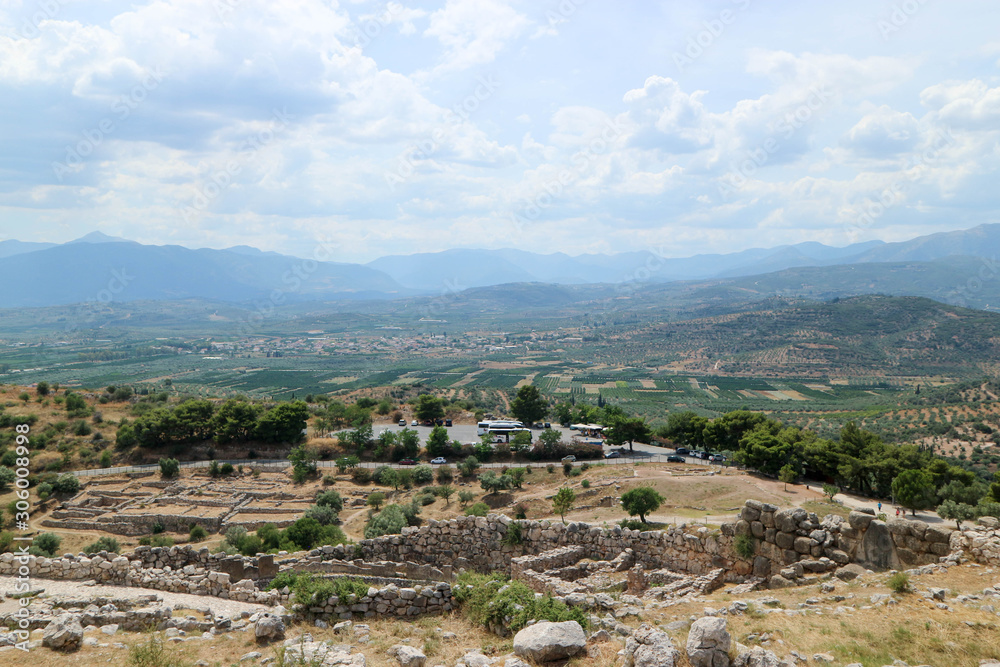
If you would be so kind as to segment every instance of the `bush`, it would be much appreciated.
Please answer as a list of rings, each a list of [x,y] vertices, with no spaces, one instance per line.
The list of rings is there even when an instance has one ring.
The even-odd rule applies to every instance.
[[[575,620],[586,630],[589,626],[589,620],[581,608],[571,608],[547,595],[537,599],[533,590],[521,582],[509,580],[498,574],[484,575],[468,571],[461,574],[453,590],[463,612],[470,621],[487,629],[497,626],[505,627],[512,633],[521,629],[532,619],[559,622]]]
[[[426,506],[432,504],[436,501],[436,496],[431,492],[426,492],[415,496],[414,501],[419,503],[422,506]]]
[[[161,476],[164,478],[172,478],[177,476],[179,472],[179,461],[172,458],[161,458],[158,463],[160,468]]]
[[[77,493],[80,488],[80,482],[78,478],[70,474],[65,474],[59,476],[52,485],[54,493],[70,495]]]
[[[429,465],[424,464],[416,466],[413,470],[412,477],[414,483],[418,485],[428,484],[433,481],[434,475],[434,469]]]
[[[373,474],[373,478],[377,484],[384,486],[391,486],[390,479],[389,478],[395,475],[395,469],[387,465],[383,465],[376,468]]]
[[[361,485],[365,485],[371,482],[372,478],[372,472],[367,468],[358,467],[351,470],[351,477],[354,482]]]
[[[131,667],[172,667],[178,664],[165,648],[163,640],[157,634],[150,634],[146,641],[129,646],[127,664]]]
[[[476,496],[472,491],[466,490],[462,490],[458,492],[458,497],[462,507],[463,507],[473,500],[474,500]]]
[[[189,542],[200,542],[207,538],[208,534],[207,530],[203,527],[196,524],[191,527],[189,534]]]
[[[486,517],[490,510],[490,508],[485,502],[478,502],[464,510],[465,515],[469,516]]]
[[[581,483],[581,487],[587,490],[590,486],[590,481],[586,479],[583,479]]]
[[[120,546],[117,540],[109,536],[102,536],[97,541],[83,548],[83,552],[90,554],[106,551],[110,553],[119,553]]]
[[[508,525],[507,531],[502,540],[502,544],[509,546],[513,546],[522,545],[524,538],[521,524],[513,522]]]
[[[339,513],[343,508],[343,501],[339,493],[334,490],[328,490],[317,494],[315,501],[316,505],[332,507],[334,511]]]
[[[554,472],[555,468],[554,464],[550,464],[546,465],[546,471],[550,474]]]
[[[34,538],[31,549],[40,552],[40,555],[47,557],[53,557],[59,548],[61,543],[61,538],[52,533],[43,533]]]
[[[401,533],[403,527],[408,525],[407,518],[402,508],[398,505],[394,504],[390,504],[381,511],[373,515],[366,525],[364,531],[364,538],[370,539],[384,535]]]
[[[221,464],[219,471],[222,476],[227,476],[233,474],[234,470],[234,466],[229,462]]]
[[[439,484],[447,484],[452,482],[454,478],[454,470],[449,466],[443,466],[437,470],[436,474],[437,480]]]
[[[174,546],[174,541],[172,537],[164,535],[156,535],[143,537],[139,539],[139,544],[144,546],[163,547],[169,547]]]
[[[569,477],[572,472],[574,468],[573,464],[567,461],[563,463],[563,470],[564,476]]]
[[[333,507],[326,505],[317,505],[309,506],[304,513],[304,517],[315,519],[321,525],[336,525],[339,521],[339,514]]]
[[[746,560],[752,559],[754,557],[756,549],[756,545],[753,537],[746,534],[740,534],[734,539],[733,548],[737,555]]]
[[[0,466],[0,493],[6,492],[9,487],[16,481],[16,474],[14,470],[5,466]]]
[[[910,588],[909,576],[903,572],[898,572],[889,577],[886,584],[889,588],[895,592],[900,594],[909,592]]]
[[[44,501],[50,497],[53,491],[53,486],[51,483],[43,482],[36,487],[36,491],[40,500]]]
[[[316,519],[309,517],[303,517],[292,524],[280,533],[280,547],[292,551],[298,549],[307,550],[326,545],[334,545],[349,542],[341,529],[334,525],[321,525]],[[264,538],[259,529],[257,534]],[[265,538],[265,543],[269,542]]]
[[[376,491],[370,494],[369,495],[366,501],[366,504],[371,507],[378,511],[380,507],[384,502],[386,497],[384,493]]]

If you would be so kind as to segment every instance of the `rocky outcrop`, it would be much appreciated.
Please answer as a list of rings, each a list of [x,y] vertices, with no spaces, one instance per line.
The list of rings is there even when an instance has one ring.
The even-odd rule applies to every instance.
[[[627,638],[624,651],[625,659],[623,667],[675,667],[680,659],[680,653],[677,649],[668,635],[663,631],[644,623]]]
[[[586,650],[586,636],[580,624],[575,621],[568,621],[557,623],[542,621],[522,629],[514,637],[513,645],[515,654],[522,658],[541,663],[570,658]]]
[[[691,626],[686,643],[686,650],[691,667],[731,667],[728,653],[731,643],[731,638],[728,632],[726,620],[720,617],[706,616],[696,620]]]
[[[258,643],[269,643],[273,641],[283,640],[285,636],[285,626],[280,616],[268,613],[264,613],[259,617],[254,625],[254,634]]]
[[[42,642],[43,645],[54,650],[68,652],[78,650],[82,644],[84,629],[76,615],[68,614],[63,614],[50,622],[44,631]]]

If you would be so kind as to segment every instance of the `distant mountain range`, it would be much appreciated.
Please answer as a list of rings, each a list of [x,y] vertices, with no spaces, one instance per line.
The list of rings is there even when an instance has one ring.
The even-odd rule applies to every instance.
[[[518,250],[456,249],[433,253],[387,256],[365,264],[315,262],[241,245],[223,250],[145,245],[95,232],[61,245],[11,240],[0,242],[0,279],[18,288],[0,292],[0,307],[33,307],[106,300],[124,301],[199,298],[246,304],[280,305],[293,302],[399,298],[408,296],[454,294],[470,289],[515,283],[541,283],[561,285],[665,283],[679,281],[718,281],[715,289],[820,297],[840,294],[850,284],[850,293],[916,294],[954,303],[973,305],[999,290],[963,289],[965,281],[991,278],[1000,283],[1000,268],[991,263],[1000,252],[1000,223],[965,230],[934,234],[896,243],[872,241],[839,248],[811,242],[734,253],[663,259],[650,252],[570,256],[562,253],[542,254]]]

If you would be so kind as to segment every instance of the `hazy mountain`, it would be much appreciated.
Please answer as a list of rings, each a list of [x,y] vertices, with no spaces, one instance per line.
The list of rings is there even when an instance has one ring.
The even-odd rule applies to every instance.
[[[95,244],[104,243],[135,243],[135,242],[119,237],[110,236],[99,231],[93,231],[77,239],[67,242],[66,246],[70,244],[87,243]]]
[[[48,243],[24,242],[12,239],[0,242],[0,258],[8,257],[29,252],[40,250],[55,246],[57,244]]]
[[[254,256],[222,250],[193,250],[178,246],[148,246],[131,242],[71,243],[0,259],[0,280],[19,289],[0,292],[0,307],[42,306],[93,301],[121,301],[195,298],[214,299],[231,302],[260,302],[265,309],[276,303],[325,298],[384,298],[405,292],[391,277],[363,265],[330,263],[310,263],[298,258],[267,253]]]

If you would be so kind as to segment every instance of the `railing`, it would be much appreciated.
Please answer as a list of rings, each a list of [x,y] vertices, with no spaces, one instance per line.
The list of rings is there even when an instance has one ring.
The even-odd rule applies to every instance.
[[[632,465],[640,463],[666,463],[667,456],[637,451],[631,454],[624,454],[619,458],[606,458],[591,460],[579,460],[573,463],[575,467],[587,463],[591,465]],[[139,465],[65,471],[78,477],[92,477],[141,472],[154,473],[159,471],[159,464]],[[216,459],[219,464],[227,463],[274,471],[283,470],[291,466],[287,459]],[[561,466],[562,461],[528,461],[526,462],[503,462],[481,463],[479,468],[523,467],[529,465],[533,467],[544,467],[548,465]],[[729,466],[728,462],[719,463],[687,457],[685,463],[716,467]],[[197,469],[210,467],[211,461],[180,462],[181,469]],[[362,462],[357,466],[372,469],[386,465],[398,468],[404,468],[412,466],[403,466],[397,463],[375,462]],[[336,468],[336,462],[331,460],[316,461],[317,467],[323,469]],[[447,464],[455,467],[459,461]]]

